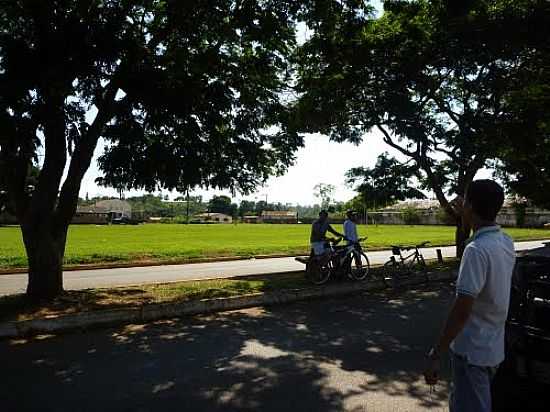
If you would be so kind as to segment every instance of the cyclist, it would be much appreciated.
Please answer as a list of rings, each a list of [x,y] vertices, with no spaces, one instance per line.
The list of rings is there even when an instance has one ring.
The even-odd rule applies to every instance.
[[[356,225],[357,217],[356,213],[352,210],[347,210],[346,213],[347,218],[344,222],[343,226],[344,232],[344,237],[347,241],[347,244],[354,247],[353,253],[355,262],[357,267],[361,267],[361,259],[359,253],[361,249],[359,242],[359,238],[357,232],[357,227]]]
[[[328,213],[326,210],[322,210],[319,214],[319,218],[313,222],[311,229],[310,242],[313,253],[317,256],[322,255],[327,251],[326,244],[327,239],[326,236],[327,231],[333,234],[338,237],[345,237],[332,228],[328,221]]]

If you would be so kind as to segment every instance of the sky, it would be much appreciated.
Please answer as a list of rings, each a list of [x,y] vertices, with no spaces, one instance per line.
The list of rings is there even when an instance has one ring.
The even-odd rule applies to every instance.
[[[306,135],[304,140],[305,146],[296,152],[296,161],[283,176],[270,178],[263,187],[259,187],[255,193],[245,196],[237,194],[233,198],[230,192],[217,190],[194,190],[190,195],[202,195],[206,201],[214,195],[224,194],[231,197],[237,202],[243,199],[260,201],[267,199],[270,204],[278,202],[305,205],[310,205],[320,202],[314,195],[314,186],[319,183],[333,184],[336,188],[335,201],[349,201],[355,194],[352,188],[345,186],[345,172],[353,167],[366,166],[372,167],[376,162],[377,156],[386,150],[396,156],[383,141],[381,135],[373,132],[366,135],[363,143],[357,146],[349,143],[341,143],[331,142],[327,136],[316,134]],[[101,142],[96,149],[92,163],[82,182],[80,196],[84,198],[87,193],[90,198],[101,195],[108,195],[117,196],[117,192],[113,189],[98,186],[94,180],[102,174],[97,167],[97,158],[104,150]],[[145,191],[129,191],[124,193],[126,197],[143,194]],[[171,199],[178,196],[177,192],[165,191],[161,194],[168,194]]]

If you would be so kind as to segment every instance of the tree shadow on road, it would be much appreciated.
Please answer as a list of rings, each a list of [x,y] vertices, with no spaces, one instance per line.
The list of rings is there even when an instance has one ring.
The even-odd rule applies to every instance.
[[[3,362],[3,374],[11,377],[4,386],[6,410],[129,411],[215,411],[250,410],[273,411],[289,410],[336,411],[427,409],[440,410],[446,408],[447,384],[443,384],[434,395],[420,380],[424,352],[438,332],[453,291],[442,283],[392,296],[368,294],[358,296],[231,312],[204,317],[165,320],[142,325],[129,325],[112,329],[70,334],[32,342],[16,341],[0,343],[0,353],[9,354]]]

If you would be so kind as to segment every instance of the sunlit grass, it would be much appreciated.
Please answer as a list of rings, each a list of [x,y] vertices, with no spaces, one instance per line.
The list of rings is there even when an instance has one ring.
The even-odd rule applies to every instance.
[[[147,224],[136,226],[115,226],[76,225],[70,226],[64,264],[77,264],[152,260],[162,262],[178,262],[200,258],[219,256],[250,256],[266,254],[308,254],[310,225],[232,224],[222,225]],[[417,243],[429,240],[434,247],[454,244],[454,228],[445,226],[413,226],[393,225],[367,226],[361,225],[359,231],[361,236],[368,235],[366,246],[371,250],[386,248],[393,244]],[[0,227],[0,267],[25,267],[27,262],[19,228],[14,226]],[[541,229],[522,229],[510,228],[505,230],[517,240],[550,238],[550,231]],[[335,229],[341,230],[340,225],[334,225]]]

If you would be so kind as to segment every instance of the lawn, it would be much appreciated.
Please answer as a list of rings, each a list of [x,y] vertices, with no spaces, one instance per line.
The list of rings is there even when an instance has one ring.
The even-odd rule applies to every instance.
[[[308,253],[309,225],[232,224],[228,225],[147,224],[136,226],[116,226],[75,225],[70,227],[64,262],[69,265],[92,263],[141,261],[148,260],[163,262],[175,262],[215,256],[251,256],[265,254],[301,254]],[[442,226],[403,226],[393,225],[367,226],[361,225],[359,229],[360,235],[369,235],[366,245],[370,250],[386,248],[393,244],[418,243],[428,240],[435,246],[449,245],[453,244],[454,228]],[[0,227],[0,268],[26,266],[26,260],[20,232],[17,226]],[[511,228],[506,230],[515,240],[539,239],[550,238],[550,231],[541,229],[519,229]],[[335,225],[336,230],[341,230],[340,225]]]

